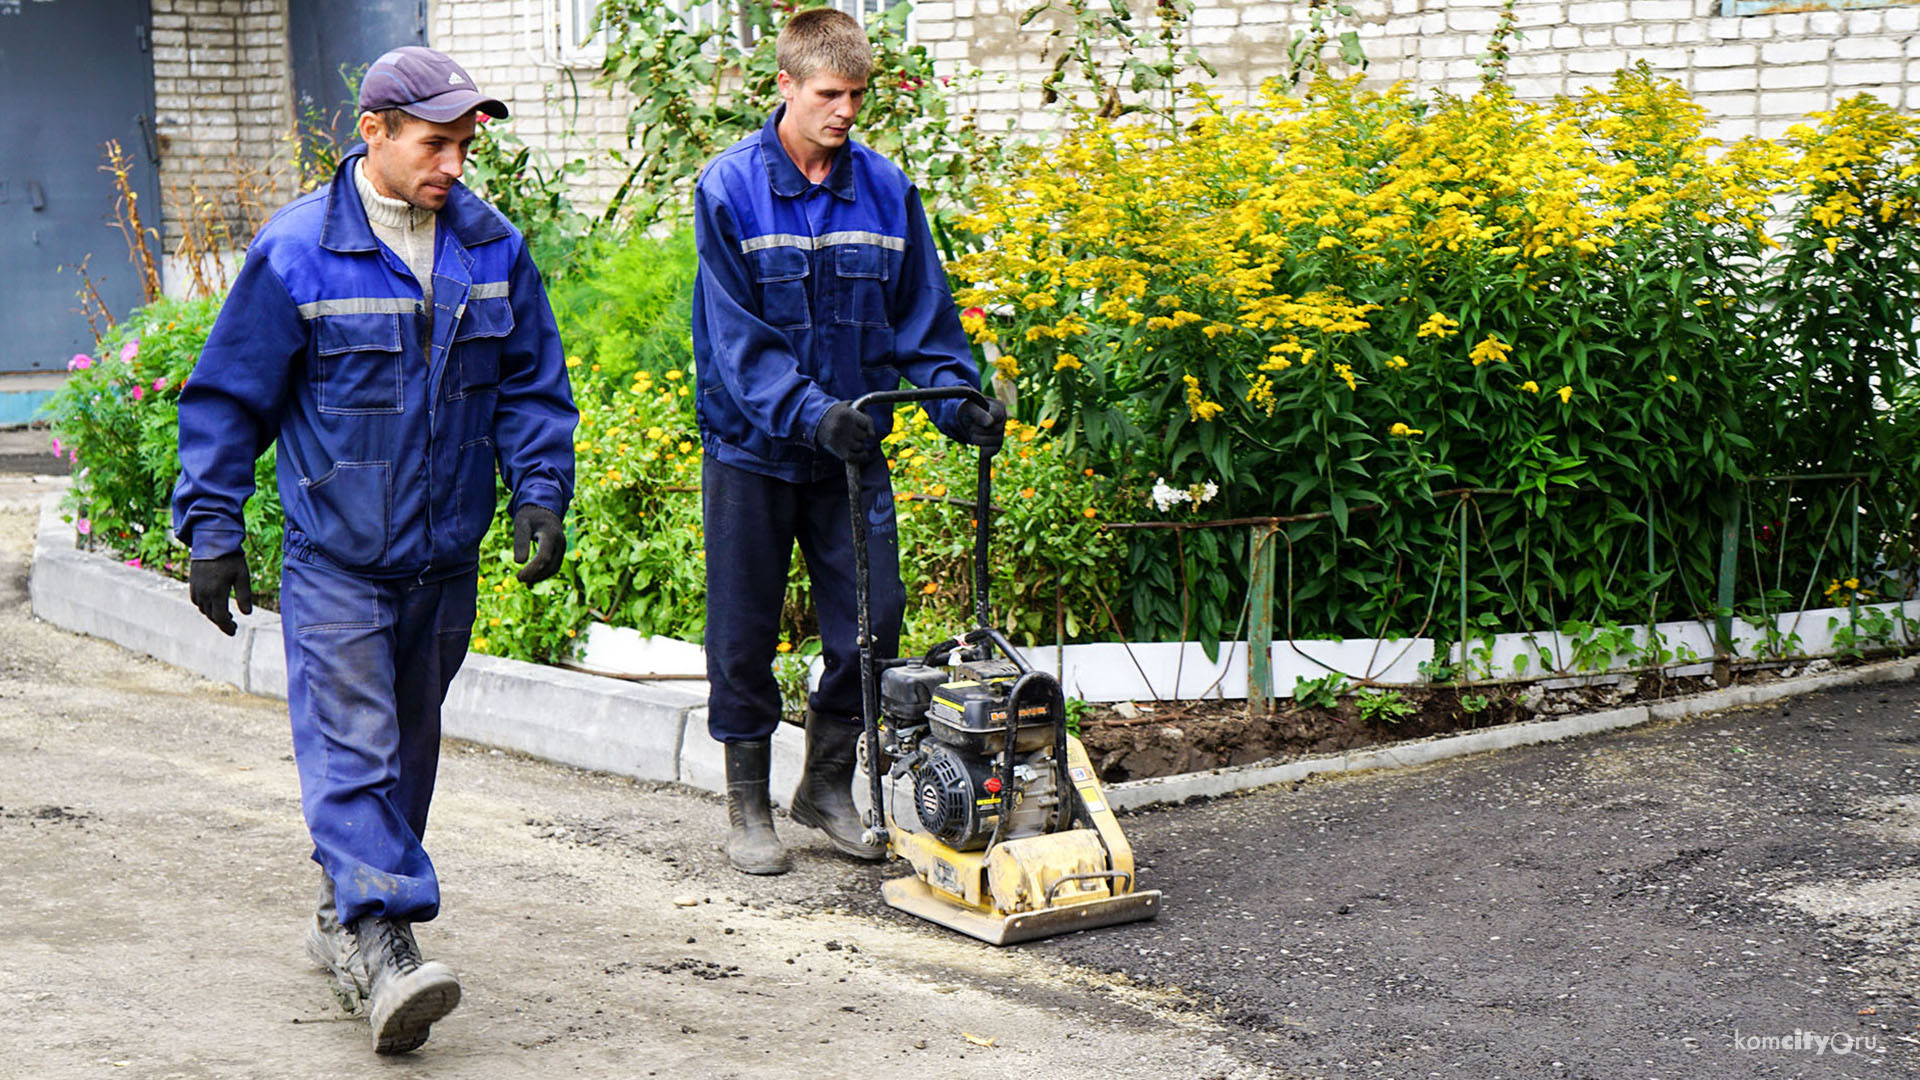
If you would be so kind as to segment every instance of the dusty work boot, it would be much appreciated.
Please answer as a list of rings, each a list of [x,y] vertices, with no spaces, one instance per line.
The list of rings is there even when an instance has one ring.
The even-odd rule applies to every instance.
[[[769,790],[771,759],[771,739],[724,743],[727,786],[727,803],[730,829],[726,847],[729,864],[747,874],[770,875],[785,873],[791,868],[789,857],[774,831]]]
[[[444,963],[423,960],[408,922],[366,915],[353,923],[355,962],[369,974],[368,1009],[375,1051],[380,1054],[400,1054],[416,1049],[428,1039],[430,1026],[450,1013],[459,1003],[462,990],[453,972]]]
[[[857,747],[865,732],[862,727],[826,717],[810,710],[807,715],[805,769],[790,806],[790,816],[795,822],[823,830],[837,850],[859,859],[876,861],[885,857],[885,847],[862,839],[866,830],[850,794],[856,769]]]
[[[317,967],[329,975],[331,991],[342,1010],[350,1014],[357,1012],[368,995],[367,974],[354,964],[353,938],[338,921],[333,882],[323,868],[316,909],[306,937],[306,953]]]

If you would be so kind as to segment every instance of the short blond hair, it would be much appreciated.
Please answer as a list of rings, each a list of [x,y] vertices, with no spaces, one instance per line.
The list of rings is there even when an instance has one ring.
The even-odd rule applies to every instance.
[[[788,20],[776,39],[775,50],[777,67],[797,83],[803,83],[821,70],[848,80],[868,80],[873,68],[873,54],[865,30],[850,14],[831,8],[816,8],[800,12]]]

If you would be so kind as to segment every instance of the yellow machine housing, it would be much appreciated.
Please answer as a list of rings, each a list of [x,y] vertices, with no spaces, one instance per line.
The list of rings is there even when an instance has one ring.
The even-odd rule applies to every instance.
[[[883,883],[883,896],[889,905],[995,945],[1013,944],[1068,932],[1153,918],[1160,910],[1161,892],[1137,890],[1132,853],[1079,739],[1067,739],[1069,774],[1095,829],[1076,828],[1006,840],[983,851],[958,851],[929,834],[909,829],[888,815],[891,852],[909,863],[916,873]]]

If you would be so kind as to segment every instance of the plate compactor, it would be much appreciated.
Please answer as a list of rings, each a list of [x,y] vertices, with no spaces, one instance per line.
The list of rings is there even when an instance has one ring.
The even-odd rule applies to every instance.
[[[861,755],[869,776],[868,837],[911,866],[914,874],[883,883],[887,904],[997,946],[1155,917],[1161,908],[1161,893],[1138,890],[1133,857],[1081,742],[1068,733],[1064,694],[1056,677],[1032,668],[988,619],[991,449],[979,458],[973,559],[976,627],[916,658],[877,660],[872,650],[867,522],[861,510],[859,468],[847,465],[856,565],[864,730]],[[986,408],[986,397],[969,388],[944,387],[870,393],[854,407],[959,397]]]

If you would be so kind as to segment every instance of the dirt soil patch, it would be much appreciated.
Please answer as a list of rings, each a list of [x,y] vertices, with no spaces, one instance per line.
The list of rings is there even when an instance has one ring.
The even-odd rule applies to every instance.
[[[1504,725],[1537,718],[1675,697],[1712,689],[1712,680],[1704,678],[1637,679],[1550,691],[1514,685],[1482,688],[1432,687],[1373,692],[1396,695],[1403,714],[1395,716],[1377,704],[1365,708],[1359,695],[1345,697],[1331,710],[1282,700],[1266,715],[1250,714],[1245,699],[1223,699],[1093,704],[1081,720],[1080,736],[1104,783],[1153,778],[1268,761],[1335,753],[1414,739]]]

